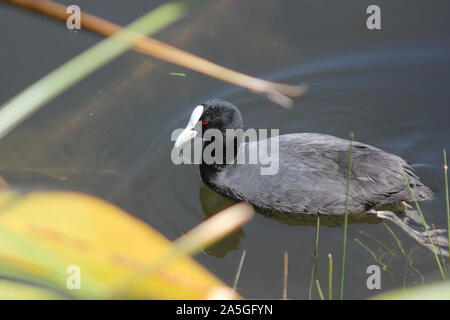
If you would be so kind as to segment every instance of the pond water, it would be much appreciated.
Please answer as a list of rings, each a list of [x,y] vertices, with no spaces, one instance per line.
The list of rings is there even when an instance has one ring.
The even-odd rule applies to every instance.
[[[444,197],[442,149],[450,150],[450,9],[448,1],[376,1],[381,9],[382,30],[368,30],[366,25],[368,1],[346,1],[345,7],[341,2],[319,1],[273,1],[269,0],[233,2],[220,0],[201,3],[185,18],[158,34],[156,38],[241,72],[284,83],[308,82],[311,90],[303,97],[296,99],[294,108],[286,110],[248,91],[185,69],[132,52],[128,52],[49,103],[45,107],[0,141],[0,174],[11,184],[76,190],[96,195],[117,205],[148,223],[170,239],[175,239],[227,205],[229,201],[205,188],[200,179],[198,167],[187,165],[176,166],[171,161],[171,131],[184,127],[194,106],[216,96],[233,102],[240,108],[247,128],[280,128],[280,133],[319,132],[347,138],[352,131],[356,140],[370,144],[401,156],[413,165],[421,179],[434,190],[435,198],[422,206],[428,222],[440,227],[447,226]],[[242,252],[247,252],[238,287],[240,293],[247,298],[281,298],[282,291],[283,255],[286,250],[289,255],[288,297],[308,300],[315,231],[312,225],[291,225],[257,215],[251,222],[224,240],[196,256],[196,260],[228,284],[232,285]],[[379,292],[440,279],[433,255],[392,224],[357,223],[349,225],[345,297],[351,299],[367,298]],[[55,68],[98,41],[100,37],[85,30],[71,32],[61,23],[2,4],[0,10],[2,48],[1,52],[0,97],[5,101]],[[133,1],[133,5],[120,1],[79,1],[81,9],[124,25],[156,6],[163,1]],[[320,230],[317,267],[322,286],[326,287],[329,252],[335,261],[335,289],[338,289],[338,270],[343,228],[322,226]],[[381,290],[369,290],[366,285],[367,267],[374,264],[382,267]],[[172,76],[172,72],[183,73],[187,76]],[[314,289],[311,298],[318,298]]]

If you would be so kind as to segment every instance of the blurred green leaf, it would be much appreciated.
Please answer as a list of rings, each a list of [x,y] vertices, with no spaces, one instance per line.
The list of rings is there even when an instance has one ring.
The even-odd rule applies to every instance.
[[[15,281],[4,280],[0,280],[0,300],[16,300],[20,299],[25,300],[46,300],[65,299],[66,297],[62,295],[58,294],[51,290],[44,288],[28,284]]]
[[[412,287],[404,289],[383,293],[372,298],[374,299],[383,300],[450,300],[450,281],[443,281],[436,283],[422,286]]]

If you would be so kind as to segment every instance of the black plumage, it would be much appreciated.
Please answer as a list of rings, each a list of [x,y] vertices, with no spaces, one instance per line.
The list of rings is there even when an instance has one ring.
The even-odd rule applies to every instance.
[[[294,133],[268,139],[279,139],[279,149],[277,157],[279,161],[279,171],[274,175],[261,175],[260,168],[262,164],[249,164],[247,160],[242,164],[209,165],[204,163],[200,165],[201,177],[205,184],[220,194],[239,200],[246,201],[264,209],[305,214],[332,214],[337,215],[345,213],[346,197],[346,187],[348,179],[349,155],[350,141],[324,134],[312,133]],[[375,207],[406,201],[413,201],[412,195],[405,182],[405,176],[418,201],[432,199],[432,191],[420,181],[410,166],[402,158],[369,145],[354,141],[352,151],[352,167],[348,208],[350,213],[363,212]],[[243,129],[243,122],[239,110],[233,105],[218,98],[204,103],[204,111],[200,120],[207,120],[208,124],[203,129],[213,128],[220,129],[226,136],[226,129]],[[251,151],[255,152],[258,144],[272,145],[264,140],[250,142],[241,142],[239,148],[245,148],[246,156]],[[235,142],[230,140],[230,147]]]
[[[448,243],[445,229],[434,229],[427,233],[419,216],[407,203],[415,199],[419,201],[432,199],[433,194],[429,187],[422,183],[411,167],[406,161],[395,155],[361,142],[353,141],[351,151],[352,167],[347,207],[347,194],[346,189],[348,182],[350,141],[329,135],[316,133],[293,133],[267,139],[278,139],[280,148],[272,150],[267,140],[247,141],[240,136],[230,135],[228,129],[244,129],[243,120],[238,108],[230,103],[217,98],[203,103],[191,117],[202,122],[202,132],[208,129],[219,129],[224,137],[222,146],[224,157],[222,163],[200,163],[201,178],[208,187],[220,194],[236,200],[248,202],[274,215],[293,217],[318,214],[339,216],[344,214],[347,208],[350,214],[375,214],[378,218],[390,220],[398,225],[420,243],[430,248],[435,244],[439,249],[439,254],[448,255]],[[236,155],[240,151],[246,156],[260,148],[262,144],[267,145],[272,161],[277,161],[278,172],[272,175],[261,175],[261,168],[265,166],[259,162],[251,164],[246,157],[244,163],[227,162],[226,151],[232,149]],[[212,141],[204,141],[203,147],[204,151]],[[191,138],[189,125],[185,137]]]

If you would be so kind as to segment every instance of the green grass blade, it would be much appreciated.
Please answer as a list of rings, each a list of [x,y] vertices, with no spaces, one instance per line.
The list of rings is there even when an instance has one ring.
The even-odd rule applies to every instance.
[[[321,300],[325,300],[321,289],[320,284],[318,279],[316,279],[316,285],[319,296]]]
[[[333,299],[333,289],[332,285],[333,279],[333,258],[331,253],[329,253],[328,256],[329,263],[328,282],[328,299],[331,300]]]
[[[412,197],[416,207],[421,219],[421,221],[425,229],[425,231],[431,244],[432,250],[435,257],[436,262],[440,271],[442,279],[446,281],[446,276],[442,265],[437,252],[437,249],[432,240],[429,227],[426,221],[420,206],[417,200],[416,196],[414,192],[410,186],[407,176],[404,170],[402,165],[399,163],[399,165],[401,169],[405,184],[406,185],[408,190]]]
[[[236,291],[237,285],[240,277],[241,271],[242,270],[246,255],[246,250],[243,250],[243,252],[241,256],[237,271],[233,284],[233,290]]]
[[[396,235],[394,231],[385,223],[383,222],[384,227],[385,227],[395,240],[396,244],[405,260],[407,261],[407,264],[411,269],[415,273],[419,276],[421,280],[420,280],[422,284],[426,281],[423,275],[418,268],[414,265],[414,260],[410,257],[411,254],[407,254],[407,253],[401,241]],[[391,275],[393,279],[393,275],[386,269],[387,270],[382,269],[387,272]],[[386,265],[380,261],[379,264],[380,264],[384,266]],[[387,269],[387,264],[386,267]]]
[[[348,159],[348,172],[346,188],[346,201],[345,205],[344,224],[344,228],[341,254],[340,283],[340,300],[342,300],[344,295],[344,291],[345,269],[346,254],[347,242],[348,227],[349,201],[349,196],[351,180],[352,168],[352,155],[353,143],[354,137],[352,132],[350,136],[349,154]]]
[[[318,245],[319,239],[320,221],[320,217],[318,214],[317,218],[316,227],[316,233],[313,251],[312,264],[311,274],[310,278],[309,293],[309,300],[312,300],[312,290],[314,281],[317,277],[317,259]]]
[[[449,245],[450,243],[450,207],[449,196],[448,177],[448,173],[447,154],[445,149],[443,150],[444,164],[444,174],[445,194],[446,209],[447,217],[447,224],[448,240]],[[450,260],[450,254],[449,256],[449,262]]]

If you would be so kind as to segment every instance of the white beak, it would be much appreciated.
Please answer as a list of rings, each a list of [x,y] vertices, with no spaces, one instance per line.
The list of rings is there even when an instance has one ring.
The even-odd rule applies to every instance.
[[[194,109],[192,113],[189,121],[186,127],[176,139],[174,147],[178,149],[187,142],[191,140],[196,137],[198,133],[195,129],[195,127],[200,118],[201,118],[204,108],[201,104]]]
[[[185,128],[177,138],[174,145],[176,149],[178,149],[183,145],[194,138],[197,134],[198,132],[189,128]]]

